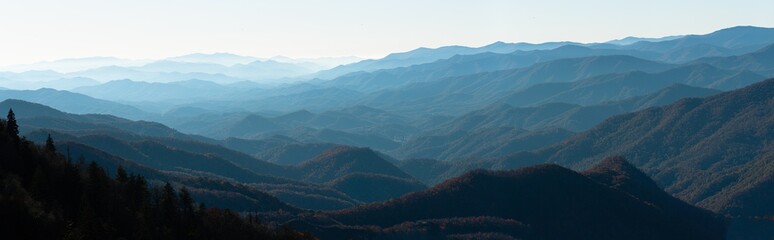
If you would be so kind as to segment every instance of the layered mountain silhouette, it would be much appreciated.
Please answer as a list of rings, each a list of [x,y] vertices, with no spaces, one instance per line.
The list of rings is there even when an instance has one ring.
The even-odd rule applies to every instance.
[[[654,38],[628,38],[601,43],[552,42],[536,44],[498,42],[480,47],[449,46],[417,49],[366,61],[352,58],[294,59],[286,57],[258,58],[225,53],[193,54],[154,60],[133,61],[114,58],[84,58],[15,66],[3,69],[34,69],[0,73],[0,112],[16,112],[0,122],[0,207],[20,220],[0,226],[36,226],[35,231],[22,229],[24,234],[67,233],[68,238],[79,238],[85,230],[132,239],[124,233],[151,234],[149,238],[183,238],[181,225],[213,233],[236,226],[241,236],[308,236],[289,229],[307,231],[322,239],[744,239],[767,238],[772,230],[774,173],[772,143],[774,115],[774,69],[774,29],[741,26],[705,34]],[[147,196],[148,206],[119,207],[135,196]],[[176,219],[180,225],[170,225],[159,219]],[[183,219],[205,220],[206,227]],[[149,223],[159,229],[133,228]],[[228,211],[194,205],[193,201]],[[114,226],[116,218],[129,225]],[[101,195],[112,201],[95,201]],[[98,189],[114,189],[100,195]],[[178,219],[173,213],[188,214]]]
[[[505,126],[497,126],[495,127],[484,127],[467,130],[459,130],[450,132],[428,133],[410,139],[403,143],[400,148],[390,151],[396,157],[405,159],[416,158],[430,158],[451,160],[472,157],[498,157],[507,155],[514,152],[534,150],[557,143],[572,135],[574,132],[559,128],[550,128],[531,131]]]
[[[537,50],[545,50],[552,49],[569,44],[578,44],[569,42],[558,42],[538,44],[522,43],[509,43],[498,42],[478,48],[459,46],[449,46],[432,49],[430,48],[419,48],[411,51],[391,54],[381,59],[373,60],[365,60],[355,63],[341,66],[315,74],[316,77],[327,79],[334,78],[348,73],[357,72],[370,72],[375,70],[395,68],[433,62],[439,60],[446,59],[458,55],[468,55],[482,53],[508,53],[520,50],[524,51]]]
[[[739,88],[765,79],[765,77],[748,71],[742,71],[722,70],[706,64],[698,64],[672,69],[658,73],[631,72],[598,76],[571,83],[554,83],[537,85],[512,94],[502,101],[514,106],[527,106],[555,102],[570,102],[582,105],[590,105],[608,101],[621,100],[630,97],[649,94],[674,84],[683,84],[691,86],[727,90]]]
[[[585,106],[567,103],[548,103],[533,107],[516,107],[506,104],[495,104],[485,108],[465,114],[443,125],[438,129],[468,130],[508,126],[529,129],[537,129],[547,127],[557,127],[564,128],[574,131],[580,131],[587,130],[611,116],[643,109],[650,107],[666,105],[683,98],[694,97],[703,97],[720,93],[720,91],[704,88],[693,87],[682,84],[676,84],[646,95],[633,97],[622,100],[605,102],[593,105]]]
[[[62,131],[71,132],[77,131],[84,132],[112,132],[118,135],[133,135],[131,134],[145,135],[153,137],[171,137],[190,140],[197,139],[201,140],[205,138],[184,134],[158,123],[145,121],[134,121],[110,115],[100,114],[73,114],[62,112],[56,109],[43,105],[15,99],[9,99],[0,102],[0,109],[7,110],[12,108],[16,109],[16,114],[19,119],[26,119],[21,124],[21,132],[42,128],[53,129],[58,129]]]
[[[368,95],[363,100],[365,105],[386,109],[394,108],[403,111],[418,109],[425,111],[433,111],[440,112],[452,110],[460,111],[459,108],[471,110],[469,106],[491,103],[511,92],[529,87],[536,84],[551,82],[571,82],[591,76],[610,73],[619,73],[637,70],[655,72],[668,69],[670,65],[643,60],[629,56],[614,55],[612,56],[597,56],[581,58],[563,59],[533,65],[529,67],[445,78],[429,82],[418,83],[395,89],[391,89]]]
[[[585,44],[587,47],[598,49],[620,49],[633,50],[629,55],[635,51],[640,51],[640,56],[647,56],[651,59],[672,62],[678,62],[696,59],[696,58],[729,54],[739,54],[762,47],[774,41],[774,31],[770,28],[751,27],[743,26],[724,29],[704,35],[692,35],[673,37],[659,41],[648,39],[629,40],[628,44],[622,44],[614,42],[602,44]],[[382,59],[374,60],[367,60],[352,64],[342,66],[319,73],[318,76],[324,78],[331,78],[354,72],[362,71],[369,72],[380,69],[389,69],[434,62],[434,61],[451,58],[455,56],[464,56],[489,53],[502,54],[556,49],[564,46],[575,47],[580,47],[584,44],[568,42],[557,42],[540,44],[510,43],[499,42],[478,48],[473,48],[457,46],[443,47],[435,49],[421,48],[403,53],[392,54]],[[697,46],[713,46],[729,50],[729,52],[718,54],[708,51],[701,54],[696,54],[689,58],[684,55],[674,53],[695,47]],[[673,59],[667,56],[674,55],[680,56]],[[569,58],[574,56],[564,56]]]
[[[196,136],[183,134],[158,123],[133,121],[106,115],[81,115],[65,113],[43,105],[16,100],[7,100],[0,103],[3,109],[16,108],[22,131],[33,140],[43,142],[48,134],[67,144],[76,144],[71,154],[101,157],[97,161],[108,167],[116,168],[121,163],[115,163],[116,159],[136,165],[152,179],[170,179],[166,174],[215,179],[236,184],[253,184],[251,188],[268,192],[287,202],[303,208],[334,209],[352,206],[364,202],[383,200],[399,196],[409,191],[423,186],[411,177],[395,167],[381,155],[368,149],[348,148],[337,148],[334,153],[328,152],[299,165],[282,166],[273,164],[221,146],[218,141]],[[381,174],[385,177],[372,178],[369,185],[389,189],[400,184],[404,184],[403,190],[376,191],[383,193],[380,197],[368,196],[358,192],[345,192],[359,188],[351,183],[341,191],[325,183],[356,174]],[[219,206],[237,206],[241,209],[249,209],[254,199],[236,196],[221,199],[209,197],[206,202]],[[349,194],[366,198],[362,199],[352,198]],[[385,181],[397,184],[379,184]],[[392,171],[385,171],[388,167],[392,167]],[[157,170],[165,171],[160,175]],[[393,181],[398,177],[402,181]],[[289,179],[303,179],[298,181]]]
[[[612,117],[584,132],[579,133],[555,145],[537,151],[515,153],[506,157],[483,159],[464,159],[458,162],[444,162],[428,159],[408,160],[400,164],[401,169],[418,177],[421,181],[432,184],[476,168],[505,169],[522,167],[543,162],[555,163],[578,169],[588,169],[605,156],[623,155],[632,163],[642,169],[669,193],[689,203],[732,216],[768,216],[772,214],[768,204],[763,204],[769,195],[757,193],[768,191],[770,185],[770,145],[766,140],[771,134],[771,99],[774,80],[767,80],[744,88],[704,98],[687,98],[662,107],[649,108],[632,113]]]
[[[427,82],[443,78],[527,67],[534,64],[563,59],[579,66],[591,66],[587,73],[599,70],[592,69],[595,63],[593,59],[583,62],[569,60],[569,58],[578,58],[594,56],[606,56],[617,55],[622,56],[630,54],[636,56],[642,55],[640,53],[626,50],[593,49],[577,46],[565,46],[550,50],[543,50],[524,52],[515,52],[506,54],[490,53],[483,53],[472,55],[460,55],[430,63],[398,68],[380,70],[372,72],[356,72],[333,79],[323,83],[328,86],[346,88],[364,92],[372,92],[414,83]],[[643,61],[640,63],[643,70],[655,68],[659,63]],[[615,66],[621,68],[630,67],[623,63],[617,62],[623,66]],[[547,74],[539,72],[535,75]],[[563,62],[558,64],[566,66]],[[665,66],[668,64],[659,64]],[[614,61],[613,59],[605,59]]]
[[[207,97],[212,98],[222,98],[224,95],[233,94],[239,90],[237,89],[207,81],[199,80],[190,80],[177,82],[163,83],[158,83],[140,82],[126,79],[111,81],[100,85],[80,87],[72,91],[103,99],[118,101],[166,101],[175,100],[179,101],[183,100],[188,101]]]
[[[774,41],[774,29],[770,28],[766,28],[749,26],[740,26],[720,30],[704,35],[689,35],[679,38],[673,40],[653,42],[645,41],[634,43],[625,48],[648,51],[665,52],[679,50],[677,49],[701,45],[711,45],[729,49],[743,49],[754,50],[770,44]]]
[[[770,77],[774,74],[774,45],[769,45],[759,50],[751,53],[735,56],[705,58],[696,60],[695,62],[709,64],[719,68],[727,69],[744,70],[753,71],[764,75]]]
[[[655,106],[662,106],[687,97],[701,97],[719,93],[719,91],[677,84],[648,95],[629,98],[624,100],[609,102],[588,106],[560,103],[550,103],[535,107],[516,108],[506,104],[496,104],[486,108],[463,115],[439,126],[434,130],[424,132],[403,142],[399,148],[388,152],[397,157],[405,159],[417,158],[449,159],[463,159],[469,157],[503,157],[515,152],[536,150],[559,142],[572,135],[574,131],[581,131],[589,129],[609,117]]]
[[[398,144],[393,139],[399,136],[405,136],[419,131],[410,125],[410,119],[377,109],[361,106],[347,108],[315,113],[305,110],[296,111],[278,116],[271,117],[253,114],[200,115],[191,119],[176,123],[177,127],[185,131],[198,133],[216,138],[235,137],[245,139],[263,139],[281,135],[286,136],[305,143],[328,143],[369,147],[388,150],[396,148]]]

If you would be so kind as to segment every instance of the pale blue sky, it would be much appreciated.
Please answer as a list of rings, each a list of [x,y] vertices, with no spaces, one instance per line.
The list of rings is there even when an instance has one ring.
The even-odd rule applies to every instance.
[[[420,47],[435,47],[447,45],[481,46],[495,41],[518,42],[536,42],[568,40],[586,42],[604,41],[632,35],[650,37],[680,34],[703,34],[719,29],[739,25],[774,27],[774,0],[701,1],[672,1],[660,0],[638,1],[615,0],[553,1],[393,0],[385,1],[346,0],[310,1],[269,1],[229,0],[213,1],[191,0],[47,0],[0,0],[0,65],[6,65],[72,57],[111,56],[136,59],[165,57],[197,52],[227,52],[262,57],[281,55],[296,57],[340,56],[381,57],[391,52],[405,51]]]

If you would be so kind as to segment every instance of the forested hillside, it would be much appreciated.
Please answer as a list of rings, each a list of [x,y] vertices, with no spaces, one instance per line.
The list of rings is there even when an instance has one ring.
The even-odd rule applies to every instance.
[[[59,153],[51,137],[42,147],[18,136],[18,126],[14,113],[10,110],[7,120],[0,120],[0,174],[2,185],[0,197],[1,227],[4,235],[22,239],[237,239],[313,239],[310,235],[297,232],[288,228],[265,225],[250,217],[246,218],[233,211],[209,208],[195,202],[187,188],[178,189],[168,183],[162,186],[153,186],[142,176],[129,173],[120,167],[113,178],[99,165],[84,158],[72,159]]]

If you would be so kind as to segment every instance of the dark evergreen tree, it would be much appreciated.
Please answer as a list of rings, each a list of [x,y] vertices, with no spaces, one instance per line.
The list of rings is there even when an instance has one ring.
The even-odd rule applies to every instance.
[[[50,134],[49,133],[45,144],[45,149],[50,152],[53,153],[57,152],[56,151],[56,147],[55,147],[53,139],[52,139]]]
[[[178,199],[177,194],[174,188],[167,182],[162,189],[160,202],[159,203],[160,215],[161,213],[160,219],[164,224],[167,229],[176,229],[179,227],[178,222],[179,217],[178,204]],[[174,233],[165,231],[163,238],[168,239],[174,238]]]
[[[15,140],[19,141],[19,133],[18,126],[13,109],[9,109],[6,122],[6,133],[10,136]]]
[[[181,211],[184,217],[192,217],[194,213],[195,208],[194,207],[194,202],[187,188],[184,187],[180,189],[180,199]]]
[[[129,180],[129,178],[127,173],[123,167],[119,165],[117,168],[116,179],[118,182],[123,184],[128,182]]]
[[[190,193],[187,188],[184,187],[179,190],[179,195],[181,211],[181,222],[180,235],[184,238],[191,238],[194,236],[200,235],[201,223],[198,219],[200,217],[197,210],[193,199]]]

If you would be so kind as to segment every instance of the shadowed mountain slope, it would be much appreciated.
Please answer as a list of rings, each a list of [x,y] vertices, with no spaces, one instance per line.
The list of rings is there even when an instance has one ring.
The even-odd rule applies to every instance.
[[[610,183],[596,181],[583,175],[555,165],[540,165],[511,171],[474,171],[445,182],[425,191],[409,194],[398,199],[327,213],[332,218],[346,225],[374,225],[387,227],[406,222],[428,219],[443,219],[459,217],[489,216],[514,220],[527,225],[538,237],[552,239],[582,236],[597,239],[643,239],[679,237],[693,239],[722,239],[725,229],[722,220],[708,212],[697,209],[686,204],[679,207],[700,213],[683,217],[666,210],[666,204],[675,204],[680,201],[673,198],[667,202],[651,201],[637,194],[649,191],[652,186],[631,184],[645,189],[632,189],[628,192],[609,187]],[[618,175],[628,173],[607,173],[612,178],[635,182],[642,179],[630,180]]]
[[[664,107],[652,108],[629,114],[612,117],[590,130],[576,135],[562,143],[538,152],[548,161],[580,169],[592,166],[601,156],[622,155],[649,174],[669,192],[682,199],[714,211],[735,215],[739,214],[772,215],[774,211],[769,205],[760,205],[762,199],[757,198],[746,203],[745,192],[763,191],[770,188],[770,170],[774,164],[771,154],[774,148],[770,140],[774,133],[774,78],[741,89],[700,99],[684,99]],[[765,194],[758,197],[771,198]]]
[[[412,179],[411,176],[405,173],[375,152],[369,148],[341,147],[331,148],[313,159],[303,162],[297,166],[302,172],[302,179],[314,182],[326,182],[346,175],[350,173],[368,173],[381,174],[406,179]]]

